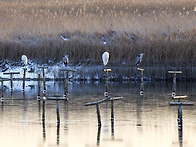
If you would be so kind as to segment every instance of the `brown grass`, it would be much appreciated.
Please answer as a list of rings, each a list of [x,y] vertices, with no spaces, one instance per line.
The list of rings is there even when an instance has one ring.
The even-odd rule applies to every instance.
[[[123,63],[130,65],[134,65],[135,56],[142,51],[145,55],[143,65],[165,65],[178,66],[195,65],[196,31],[196,12],[194,12],[195,4],[194,0],[187,1],[183,0],[179,1],[156,1],[151,0],[147,2],[143,1],[116,0],[100,1],[95,0],[88,2],[85,0],[66,1],[58,0],[54,2],[49,0],[45,1],[22,1],[15,2],[14,0],[7,1],[5,0],[0,2],[0,36],[0,59],[19,60],[21,55],[26,54],[30,59],[41,60],[44,62],[48,59],[53,59],[54,62],[58,62],[64,54],[68,54],[74,63],[82,62],[85,63],[100,63],[100,59],[101,55],[105,50],[109,51],[112,63],[116,65]],[[66,36],[71,39],[67,42],[64,42],[60,39],[59,34]],[[100,44],[102,35],[106,36],[107,45]],[[130,38],[131,35],[135,37],[134,41]],[[111,39],[113,34],[115,34],[115,39]]]

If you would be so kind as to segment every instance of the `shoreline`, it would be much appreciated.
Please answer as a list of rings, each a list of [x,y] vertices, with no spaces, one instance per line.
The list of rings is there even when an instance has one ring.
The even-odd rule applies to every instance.
[[[172,81],[172,79],[173,75],[172,75],[167,72],[173,70],[178,71],[182,71],[182,74],[177,74],[177,76],[176,77],[178,81],[196,81],[196,67],[180,67],[158,66],[152,66],[147,67],[143,66],[144,71],[143,76],[144,74],[144,81],[148,82],[159,81]],[[68,66],[67,69],[76,70],[76,72],[70,72],[69,77],[70,81],[74,81],[101,82],[105,81],[105,79],[106,73],[102,70],[105,68],[101,65],[95,66],[87,65],[82,65],[78,66]],[[137,69],[137,67],[123,65],[125,66],[108,66],[108,68],[112,70],[108,74],[108,80],[112,82],[133,82],[140,81],[141,76],[140,78],[141,73]],[[47,65],[48,69],[45,69],[45,77],[47,81],[52,81],[50,80],[59,81],[64,80],[66,76],[66,72],[62,72],[61,70],[66,68],[62,65],[64,64],[58,64],[60,65],[48,66]],[[26,81],[37,81],[38,79],[38,74],[41,74],[41,79],[43,78],[42,75],[42,69],[39,68],[37,64],[33,64],[27,68],[26,77]],[[0,77],[4,78],[8,78],[11,76],[7,75],[5,75],[2,73],[15,71],[16,72],[20,72],[19,76],[18,74],[13,76],[13,80],[23,80],[23,67],[17,66],[13,66],[11,67],[5,71],[0,73]],[[29,72],[29,70],[33,68],[34,68],[34,72]]]

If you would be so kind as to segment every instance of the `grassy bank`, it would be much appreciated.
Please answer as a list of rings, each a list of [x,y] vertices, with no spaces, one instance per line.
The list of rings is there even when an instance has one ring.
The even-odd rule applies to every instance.
[[[0,40],[0,61],[5,59],[17,61],[20,60],[21,55],[25,54],[30,58],[39,62],[47,63],[50,59],[54,63],[59,62],[62,58],[64,54],[69,54],[72,64],[101,64],[100,57],[105,50],[110,52],[110,66],[116,65],[120,66],[122,65],[133,66],[134,64],[136,55],[141,52],[145,54],[142,66],[175,66],[179,67],[192,66],[196,66],[195,60],[196,56],[195,52],[196,46],[196,6],[194,0],[188,1],[183,0],[179,1],[174,0],[172,1],[130,1],[126,0],[102,1],[63,1],[59,0],[55,1],[20,1],[7,1],[5,0],[0,2],[0,31],[1,35]],[[68,41],[64,41],[60,38],[60,34],[69,39]],[[105,40],[108,44],[102,44]]]

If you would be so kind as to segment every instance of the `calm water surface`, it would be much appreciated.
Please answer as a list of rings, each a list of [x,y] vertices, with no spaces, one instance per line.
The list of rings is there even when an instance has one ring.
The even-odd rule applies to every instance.
[[[178,129],[178,124],[177,120],[178,114],[178,107],[168,105],[171,101],[172,83],[144,83],[144,94],[142,98],[139,94],[140,92],[140,83],[109,83],[109,89],[110,97],[123,96],[123,99],[114,102],[114,124],[111,123],[111,105],[110,101],[101,104],[100,109],[102,128],[98,128],[96,106],[84,106],[85,103],[99,100],[104,98],[105,84],[69,82],[69,101],[58,101],[59,109],[60,125],[57,125],[57,116],[56,101],[47,99],[44,106],[43,100],[37,101],[38,89],[38,82],[26,82],[25,95],[22,94],[22,81],[14,81],[13,86],[13,93],[10,92],[10,83],[5,81],[5,102],[1,103],[0,118],[0,145],[6,147],[50,147],[54,146],[71,147],[92,147],[96,146],[105,147],[176,147],[195,147],[196,129],[196,106],[183,106],[182,110],[183,126],[182,131]],[[177,95],[188,95],[188,101],[196,103],[196,83],[191,83],[179,82],[177,85]],[[64,83],[50,81],[46,83],[47,94],[64,94]],[[41,95],[43,98],[43,84],[41,87]]]

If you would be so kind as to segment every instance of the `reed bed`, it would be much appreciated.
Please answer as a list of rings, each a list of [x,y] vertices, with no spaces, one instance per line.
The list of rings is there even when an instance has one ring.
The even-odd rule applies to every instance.
[[[196,4],[194,0],[187,1],[183,0],[177,1],[151,1],[153,0],[146,1],[112,0],[102,1],[95,0],[89,1],[85,0],[65,1],[61,0],[51,1],[53,0],[33,1],[27,0],[9,1],[5,0],[0,2],[0,52],[0,60],[6,59],[16,61],[20,60],[21,55],[25,54],[33,60],[45,63],[49,62],[56,63],[62,59],[63,55],[68,54],[73,64],[101,64],[100,60],[101,54],[105,51],[110,51],[110,66],[116,65],[121,66],[123,65],[130,66],[134,65],[136,55],[142,51],[145,55],[143,61],[142,66],[195,66],[196,48]],[[64,41],[60,38],[60,34],[69,39],[68,41]],[[108,44],[103,44],[104,40]]]

